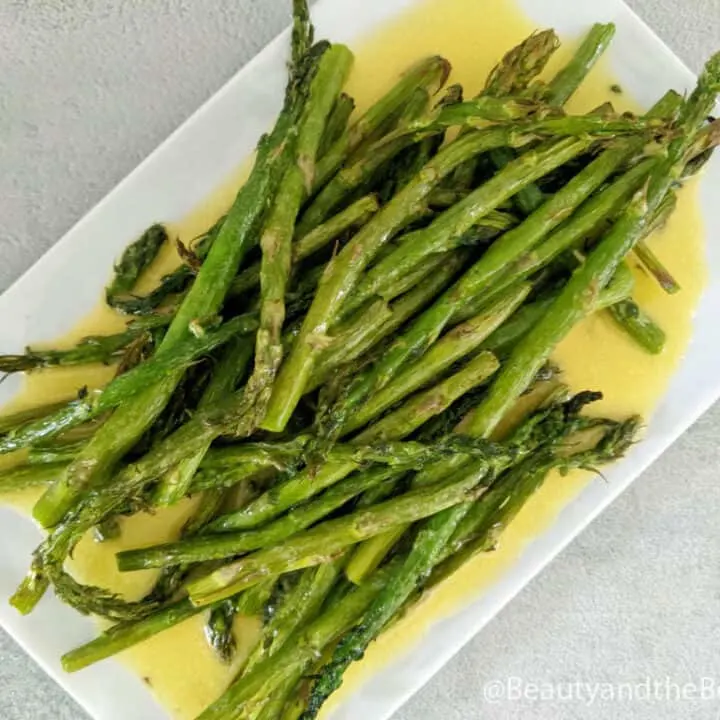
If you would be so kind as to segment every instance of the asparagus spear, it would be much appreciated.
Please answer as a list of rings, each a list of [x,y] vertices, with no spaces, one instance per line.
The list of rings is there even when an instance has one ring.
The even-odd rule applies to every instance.
[[[540,250],[533,250],[544,235],[568,217],[637,147],[634,143],[629,147],[624,142],[620,148],[609,149],[522,224],[506,234],[427,311],[418,317],[406,332],[396,340],[380,361],[358,376],[342,401],[319,424],[321,435],[332,439],[346,422],[349,415],[374,393],[382,389],[411,358],[424,352],[460,308],[472,298],[480,297],[499,279],[505,288],[512,280],[528,277],[535,254],[540,255]],[[596,202],[577,220],[571,221],[548,240],[565,248],[567,242],[582,238],[589,221],[592,227],[597,223]],[[608,191],[603,201],[608,204],[625,188],[625,184]],[[511,276],[508,272],[508,264],[517,261],[520,272]],[[468,196],[467,207],[473,209],[474,203],[470,199],[477,193],[483,193],[483,188]],[[575,155],[580,151],[583,140],[574,146]],[[650,169],[648,165],[636,173],[641,176]],[[392,266],[384,272],[392,273]]]
[[[233,629],[233,625],[236,614],[232,600],[226,600],[210,611],[210,615],[205,626],[205,635],[208,643],[213,649],[218,657],[223,663],[228,664],[233,660],[237,647]]]
[[[317,293],[288,359],[281,369],[265,419],[262,424],[264,430],[279,431],[283,429],[304,391],[324,338],[344,299],[351,294],[359,279],[361,273],[397,228],[403,225],[441,180],[467,159],[479,153],[508,143],[521,145],[531,141],[535,135],[531,132],[529,136],[505,129],[492,129],[483,133],[471,134],[450,144],[435,156],[417,176],[336,255],[325,271]],[[552,133],[575,132],[581,127],[587,132],[588,119],[591,126],[603,127],[596,122],[605,118],[561,118],[559,123],[553,119],[534,124],[535,132],[541,126]],[[461,106],[453,106],[444,110],[452,110]]]
[[[425,392],[416,395],[398,409],[370,427],[353,441],[358,443],[373,442],[403,437],[416,429],[429,419],[443,411],[458,398],[473,388],[483,383],[496,368],[495,363],[486,354],[481,354],[458,372]],[[249,529],[275,518],[287,509],[309,498],[345,477],[356,468],[354,464],[327,462],[319,470],[308,469],[278,485],[252,502],[242,511],[235,516],[234,527],[238,529]]]
[[[14,430],[30,422],[51,414],[66,405],[63,401],[39,406],[27,409],[22,411],[0,416],[0,435]]]
[[[537,325],[556,300],[557,292],[524,306],[507,322],[492,334],[483,345],[484,349],[492,352],[501,358],[506,358],[508,354],[523,337],[528,334],[531,329]],[[632,291],[634,283],[631,271],[626,266],[621,265],[611,283],[600,292],[592,309],[591,313],[606,309],[628,298]]]
[[[542,31],[535,32],[518,45],[507,52],[498,65],[494,67],[487,79],[482,94],[498,97],[521,94],[530,82],[542,72],[555,51],[559,48],[560,42],[555,30],[547,29]]]
[[[181,374],[199,358],[231,340],[235,336],[252,332],[257,326],[257,318],[251,314],[234,318],[215,329],[205,330],[196,322],[198,337],[190,337],[176,344],[174,353],[156,354],[153,358],[122,375],[115,378],[102,390],[89,391],[82,389],[77,399],[66,404],[51,414],[11,430],[0,438],[0,453],[8,453],[36,443],[41,439],[51,437],[94,418],[114,408],[124,408],[136,398],[147,396],[147,387],[162,382],[166,376]],[[106,427],[106,422],[91,439],[91,444]],[[68,493],[73,494],[73,486],[68,484]]]
[[[545,30],[531,35],[509,51],[491,72],[480,95],[496,96],[513,95],[525,96],[527,85],[542,71],[559,44],[558,38],[553,30]],[[473,159],[458,169],[454,175],[452,184],[455,189],[468,188],[472,187],[478,166],[478,159]],[[508,162],[514,158],[514,153],[508,148],[498,148],[489,153],[491,160],[499,154],[505,156]]]
[[[442,558],[444,550],[463,517],[454,507],[432,517],[422,525],[402,566],[392,576],[374,600],[362,618],[362,622],[341,639],[330,661],[319,674],[302,720],[310,720],[315,717],[326,700],[341,684],[344,671],[354,661],[361,658],[370,642],[376,637],[403,606]],[[554,464],[570,467],[575,463],[582,467],[598,461],[604,462],[621,456],[632,441],[637,424],[633,421],[630,431],[623,427],[623,432],[609,432],[611,437],[598,454],[580,455],[573,460],[566,458],[561,460],[550,450],[532,459],[546,471]],[[614,428],[619,424],[607,423]]]
[[[63,669],[67,672],[75,672],[101,660],[116,654],[185,620],[206,610],[206,608],[197,608],[187,599],[183,599],[143,619],[115,625],[94,640],[64,655],[62,659]]]
[[[230,342],[219,361],[198,405],[198,409],[212,407],[222,399],[233,392],[240,378],[244,375],[252,355],[252,345],[247,338],[240,337]],[[187,494],[192,480],[210,445],[209,442],[205,448],[182,461],[164,477],[154,495],[155,504],[161,507],[172,505]]]
[[[79,442],[54,445],[50,444],[46,446],[38,445],[29,449],[28,452],[27,460],[30,465],[36,465],[58,463],[66,463],[74,458],[85,443],[82,441]]]
[[[695,134],[712,108],[720,88],[720,53],[709,61],[699,78],[697,86],[681,111],[678,123],[683,132],[668,143],[666,157],[658,159],[649,177],[647,186],[638,192],[610,231],[575,272],[553,305],[541,320],[519,344],[492,385],[485,401],[478,407],[470,427],[473,435],[485,436],[524,389],[555,346],[590,310],[598,291],[606,285],[619,264],[642,235],[649,218],[655,211],[676,179],[682,174],[686,151]]]
[[[388,337],[437,296],[448,284],[467,260],[468,254],[463,250],[438,257],[437,262],[428,262],[425,268],[426,272],[415,288],[397,299],[388,306],[390,312],[389,317],[385,317],[386,313],[371,315],[366,319],[364,328],[356,327],[351,317],[347,326],[343,322],[334,328],[329,347],[321,354],[308,386],[307,391],[312,391],[327,381],[332,372],[338,368],[359,358]],[[363,317],[368,316],[368,312],[362,312]]]
[[[406,149],[426,139],[441,134],[449,127],[460,125],[475,127],[505,120],[519,119],[533,113],[536,106],[505,98],[499,99],[489,97],[452,105],[444,105],[429,115],[416,121],[400,125],[399,129],[373,144],[365,153],[360,154],[338,172],[319,194],[305,213],[298,227],[299,232],[304,233],[321,223],[349,197],[366,186],[379,170]],[[422,98],[420,87],[411,96]]]
[[[355,100],[346,93],[341,93],[336,102],[328,119],[318,150],[319,157],[322,158],[326,153],[340,138],[345,132],[351,116],[355,109]]]
[[[252,551],[275,545],[326,517],[353,498],[372,488],[377,488],[398,481],[414,464],[374,468],[356,473],[333,485],[317,498],[292,509],[285,515],[257,529],[243,532],[231,532],[243,517],[240,512],[220,517],[207,528],[210,533],[224,533],[220,535],[214,534],[151,547],[120,552],[117,556],[118,567],[122,572],[153,568],[160,568],[167,565],[204,562],[211,560],[221,560]],[[441,457],[441,453],[429,457],[428,462]],[[474,452],[487,452],[482,447]]]
[[[521,284],[506,294],[484,312],[464,323],[457,326],[434,344],[423,357],[410,364],[394,380],[373,396],[352,417],[342,430],[342,434],[351,433],[382,413],[394,404],[398,399],[409,395],[425,385],[482,344],[525,300],[531,289],[529,285]]]
[[[575,92],[593,67],[604,53],[614,36],[616,29],[614,23],[598,24],[594,25],[577,50],[569,63],[548,83],[544,97],[550,104],[559,106],[564,105]]]
[[[134,294],[112,297],[112,307],[126,314],[141,316],[149,315],[153,313],[171,297],[185,293],[195,276],[195,270],[188,263],[184,262],[162,278],[158,286],[142,297]],[[193,240],[190,248],[186,249],[185,253],[191,253],[194,258],[200,262],[205,259],[209,250],[225,220],[223,215],[208,231]]]
[[[651,354],[660,354],[664,349],[666,338],[664,331],[643,311],[635,301],[628,299],[611,306],[608,310],[610,317],[644,349]]]
[[[658,283],[667,294],[675,294],[681,289],[680,285],[647,244],[646,240],[639,240],[634,249],[634,253],[641,262],[643,266]],[[666,195],[649,225],[646,234],[649,237],[664,224],[674,211],[677,204],[677,195],[671,192]]]
[[[291,268],[292,252],[291,245],[298,213],[303,202],[311,190],[314,180],[318,149],[328,118],[351,69],[353,56],[345,46],[333,45],[320,59],[316,73],[310,85],[309,96],[304,112],[298,123],[298,137],[294,156],[278,188],[276,200],[264,227],[260,240],[262,255],[260,271],[261,301],[260,306],[260,323],[256,338],[254,369],[246,390],[255,404],[253,412],[257,423],[262,419],[283,354],[281,334],[285,318],[285,295]]]
[[[116,334],[104,336],[89,336],[84,338],[74,347],[64,350],[46,350],[27,348],[26,353],[22,355],[0,355],[0,371],[5,373],[24,372],[39,368],[58,366],[71,366],[94,363],[108,364],[122,358],[129,345],[138,339],[165,327],[169,324],[171,317],[161,315],[147,317],[143,323],[129,323],[127,330]]]
[[[106,298],[109,305],[113,306],[115,298],[131,292],[140,276],[156,257],[160,250],[167,240],[167,232],[164,226],[159,224],[153,224],[140,237],[128,246],[114,268],[114,277],[106,289]]]
[[[283,599],[281,606],[277,608],[263,629],[263,638],[248,657],[244,672],[249,673],[262,661],[276,654],[286,643],[296,630],[305,626],[317,617],[328,593],[335,583],[342,569],[343,557],[338,560],[303,571],[297,584]]]
[[[276,580],[272,578],[262,582],[245,592],[211,607],[205,629],[206,639],[222,661],[228,663],[232,661],[236,650],[236,640],[233,627],[235,618],[239,616],[263,616],[268,604],[276,587]]]
[[[207,611],[207,608],[196,608],[186,597],[142,619],[118,624],[112,627],[93,640],[65,654],[61,660],[63,668],[66,672],[76,672],[104,659],[111,657],[200,613]],[[262,609],[263,599],[272,587],[269,581],[257,585],[232,602],[237,602],[238,614],[255,615]]]
[[[383,532],[391,527],[434,515],[444,509],[479,496],[486,488],[477,486],[486,473],[486,464],[482,469],[432,487],[413,490],[371,508],[363,509],[337,519],[324,522],[311,529],[295,535],[279,545],[261,550],[220,568],[206,576],[190,581],[187,586],[192,602],[197,605],[205,605],[230,596],[257,583],[262,577],[279,574],[324,563],[351,545]]]
[[[467,197],[438,217],[429,227],[406,236],[398,248],[370,270],[346,306],[346,311],[351,311],[372,295],[386,296],[387,290],[401,277],[433,254],[452,249],[472,226],[481,220],[483,216],[514,195],[520,187],[568,161],[588,148],[588,141],[567,139],[546,144],[534,151],[528,152]],[[542,219],[538,218],[539,233],[562,221],[563,217],[557,210],[563,203],[553,198],[553,208],[549,208]],[[504,244],[508,242],[507,235],[500,242]],[[497,253],[495,245],[488,252]],[[521,231],[515,229],[513,237]]]
[[[554,79],[542,95],[552,105],[561,106],[566,103],[607,48],[615,32],[614,24],[602,25],[596,24],[580,47],[572,60]],[[520,191],[514,198],[514,202],[524,216],[528,216],[542,204],[545,198],[543,192],[534,182]],[[505,148],[493,151],[491,158],[496,167],[503,168],[515,156],[512,150]]]
[[[638,434],[639,422],[635,417],[623,422],[608,425],[598,441],[595,436],[601,424],[586,431],[594,440],[589,448],[581,430],[576,437],[569,437],[565,446],[553,452],[546,451],[527,459],[500,478],[482,500],[475,504],[459,525],[445,549],[444,558],[436,567],[428,583],[432,587],[448,577],[479,552],[489,552],[496,548],[500,536],[530,499],[542,486],[551,470],[558,469],[564,474],[573,469],[579,468],[595,472],[600,465],[614,461],[623,456]],[[574,447],[575,442],[579,444],[579,448]]]
[[[389,576],[393,568],[392,564],[374,574],[361,588],[354,589],[339,602],[320,615],[305,628],[299,628],[276,655],[258,664],[253,671],[237,679],[222,696],[202,713],[196,720],[226,720],[239,717],[249,701],[258,696],[269,697],[277,687],[292,679],[297,682],[321,654],[323,650],[350,628],[363,613]]]
[[[63,471],[67,463],[49,463],[41,465],[25,465],[10,469],[0,472],[0,493],[14,492],[31,488],[46,486],[55,480]]]
[[[483,93],[496,96],[511,94],[523,94],[532,80],[540,74],[559,46],[559,40],[553,29],[534,33],[519,45],[508,52],[500,63],[489,75]],[[514,204],[520,209],[523,215],[527,216],[541,205],[544,199],[543,192],[532,182],[519,190],[513,200]],[[490,152],[490,158],[497,169],[502,169],[515,158],[515,153],[510,148],[499,148]],[[466,172],[474,173],[475,168],[469,168]]]
[[[447,60],[438,56],[431,56],[420,61],[407,70],[400,80],[346,131],[323,155],[318,165],[315,180],[315,189],[321,188],[356,151],[365,143],[377,140],[380,135],[385,134],[404,107],[408,99],[418,87],[425,87],[431,95],[445,84],[451,68]],[[306,226],[311,229],[312,223],[308,222]]]
[[[350,229],[360,227],[366,223],[379,209],[378,199],[373,195],[368,195],[358,200],[347,208],[295,242],[292,249],[292,264],[295,265],[340,237],[345,232]],[[260,280],[260,264],[256,263],[240,273],[234,281],[229,292],[230,296],[240,295],[259,286]]]
[[[315,57],[295,63],[288,89],[285,106],[272,133],[260,141],[257,160],[249,179],[241,189],[191,288],[177,311],[156,356],[172,355],[179,343],[187,338],[189,329],[197,318],[208,317],[219,310],[242,259],[255,241],[257,226],[266,213],[268,201],[275,193],[293,152],[296,122],[306,103],[308,82],[316,63]],[[45,528],[56,524],[77,500],[82,488],[107,478],[115,464],[134,444],[164,408],[184,372],[184,368],[170,373],[118,409],[92,439],[85,450],[69,468],[65,480],[49,488],[34,508],[34,516]],[[312,29],[308,20],[295,23],[300,29],[294,34],[295,46],[308,47]],[[295,56],[308,57],[296,47]]]
[[[687,154],[688,158],[683,174],[684,178],[698,174],[713,155],[716,148],[720,143],[720,120],[712,118],[710,123],[701,129]]]

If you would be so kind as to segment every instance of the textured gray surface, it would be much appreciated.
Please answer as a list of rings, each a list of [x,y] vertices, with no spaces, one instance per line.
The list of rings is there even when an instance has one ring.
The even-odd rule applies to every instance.
[[[716,520],[720,513],[720,489],[716,470],[720,465],[720,407],[710,412],[397,715],[397,720],[470,720],[483,717],[554,720],[623,718],[662,720],[720,718],[720,694],[715,690],[713,699],[697,700],[685,683],[720,685],[720,613],[720,538]],[[286,24],[286,0],[153,0],[80,0],[56,4],[43,0],[0,0],[0,45],[4,59],[0,82],[0,193],[2,211],[0,289],[5,288],[213,92]],[[86,716],[0,630],[0,720],[84,720]],[[630,4],[694,70],[720,43],[720,0],[630,0]],[[646,681],[660,683],[647,700]],[[595,687],[577,687],[575,683],[600,683]]]

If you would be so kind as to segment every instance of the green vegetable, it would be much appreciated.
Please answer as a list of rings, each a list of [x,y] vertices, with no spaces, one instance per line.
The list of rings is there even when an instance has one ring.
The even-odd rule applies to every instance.
[[[166,242],[168,238],[165,226],[158,224],[154,224],[145,231],[142,236],[128,246],[114,268],[114,275],[113,279],[106,289],[106,297],[108,304],[112,306],[115,298],[131,292],[143,271],[148,267],[157,256],[161,248]]]

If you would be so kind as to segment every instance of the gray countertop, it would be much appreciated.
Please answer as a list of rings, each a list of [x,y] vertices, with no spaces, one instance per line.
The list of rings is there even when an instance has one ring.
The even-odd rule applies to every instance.
[[[552,720],[630,718],[635,720],[720,719],[720,531],[720,484],[716,475],[720,462],[720,408],[714,408],[670,450],[395,717],[399,720],[468,720],[485,717]],[[287,0],[153,0],[79,0],[60,4],[33,0],[0,1],[0,44],[4,59],[0,82],[0,189],[2,212],[0,290],[8,286],[179,124],[287,23]],[[0,720],[84,720],[87,716],[0,630]],[[720,0],[629,0],[630,4],[695,71],[720,44]],[[697,692],[682,687],[694,682]]]

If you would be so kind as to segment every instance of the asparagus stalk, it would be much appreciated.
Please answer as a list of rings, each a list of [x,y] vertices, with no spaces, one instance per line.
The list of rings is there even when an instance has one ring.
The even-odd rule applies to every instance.
[[[236,650],[236,641],[233,627],[235,618],[239,616],[262,616],[266,611],[276,585],[276,580],[272,578],[260,583],[249,590],[212,607],[205,628],[206,638],[211,646],[217,653],[222,661],[228,663],[232,661]]]
[[[362,657],[366,648],[402,606],[425,575],[440,559],[442,547],[449,539],[459,520],[451,508],[440,512],[423,525],[415,539],[412,549],[400,568],[389,578],[388,582],[376,597],[362,618],[362,623],[343,636],[333,654],[331,661],[322,668],[314,686],[301,720],[315,718],[325,701],[342,683],[342,674],[353,661]]]
[[[518,189],[558,167],[587,149],[589,141],[566,139],[558,142],[548,143],[516,160],[503,171],[441,215],[427,228],[407,235],[396,250],[374,266],[369,272],[345,308],[351,311],[373,294],[384,296],[397,280],[433,254],[450,250],[460,242],[466,232],[489,212],[514,195]],[[562,203],[554,198],[543,219],[538,218],[539,233],[562,221],[564,216],[557,212]],[[496,242],[487,252],[497,253]],[[504,245],[508,242],[507,235],[499,241]],[[521,230],[515,229],[511,238],[518,234]]]
[[[27,460],[30,465],[35,465],[59,463],[66,463],[74,459],[80,449],[84,446],[84,442],[80,442],[46,446],[40,445],[30,448],[28,452]]]
[[[414,122],[401,124],[397,130],[373,144],[366,152],[358,155],[346,166],[342,168],[322,190],[305,213],[297,229],[303,234],[321,223],[349,197],[366,186],[379,170],[406,149],[434,136],[442,134],[447,128],[457,125],[472,127],[481,127],[496,122],[517,119],[530,115],[537,108],[532,104],[519,102],[513,99],[488,97],[466,102],[442,106],[429,115]],[[422,88],[417,88],[411,96],[426,101]],[[414,103],[409,109],[415,110]]]
[[[74,347],[62,350],[53,349],[47,350],[28,348],[24,355],[0,355],[0,372],[6,373],[25,372],[39,368],[72,366],[95,363],[109,364],[122,358],[127,348],[134,342],[145,337],[149,334],[152,338],[153,331],[166,327],[170,321],[170,316],[151,316],[142,323],[131,323],[124,332],[106,336],[89,336],[84,338]]]
[[[608,310],[610,316],[637,344],[650,354],[659,355],[664,350],[666,339],[666,333],[639,306],[635,301],[628,299],[611,306]]]
[[[315,57],[311,61],[297,63],[292,73],[284,108],[272,133],[260,141],[257,160],[248,180],[239,192],[193,284],[176,313],[157,353],[158,357],[173,355],[179,343],[187,338],[191,325],[199,318],[211,316],[219,310],[242,259],[255,241],[257,226],[266,213],[268,201],[275,193],[293,152],[297,119],[306,104],[309,69],[314,69]],[[135,443],[161,412],[184,373],[184,369],[172,372],[121,406],[91,440],[85,450],[69,468],[65,479],[47,490],[34,509],[34,516],[45,528],[56,524],[75,503],[83,488],[107,478],[115,464]],[[302,31],[295,32],[295,42],[305,47],[311,34],[310,22],[302,22]]]
[[[377,178],[371,176],[369,182],[381,182],[379,196],[383,205],[387,202],[414,177],[439,149],[443,142],[443,134],[426,138],[400,152],[388,165],[387,170],[381,180],[382,169],[376,173]],[[400,118],[398,128],[404,128],[427,113],[430,105],[430,97],[425,89],[420,88],[414,94]],[[462,101],[462,87],[458,85],[448,87],[442,99],[437,103],[436,108],[442,108]]]
[[[37,487],[44,487],[56,480],[62,473],[67,463],[49,463],[41,465],[25,465],[0,472],[0,494],[15,492]]]
[[[536,326],[556,300],[557,292],[533,303],[524,306],[507,322],[489,337],[482,347],[504,359],[524,336],[528,334],[532,328]],[[601,291],[591,311],[593,313],[606,309],[617,303],[627,299],[631,294],[634,283],[631,271],[626,266],[621,265],[609,286]]]
[[[497,423],[507,409],[527,386],[556,345],[591,309],[597,294],[609,281],[619,264],[642,235],[649,218],[655,211],[676,179],[682,174],[687,147],[712,108],[720,88],[720,53],[710,60],[699,78],[697,86],[680,113],[679,126],[684,131],[668,144],[666,156],[657,160],[645,188],[637,192],[634,198],[609,232],[575,272],[553,305],[542,319],[518,345],[490,388],[487,398],[478,408],[470,425],[471,432],[477,436],[485,436]]]
[[[52,414],[66,405],[64,401],[30,408],[22,411],[0,416],[0,434],[5,434],[31,422]]]
[[[152,314],[171,297],[184,294],[196,275],[195,270],[188,263],[184,262],[175,269],[164,276],[158,286],[144,296],[138,296],[134,294],[112,297],[112,308],[129,315],[144,316]],[[225,220],[226,216],[222,216],[206,233],[194,239],[190,248],[185,252],[189,252],[200,262],[205,259],[209,250]]]
[[[340,138],[345,133],[351,116],[355,109],[355,100],[346,93],[341,93],[336,102],[328,119],[318,150],[319,157],[322,158],[326,153]]]
[[[285,684],[290,679],[297,682],[328,646],[347,631],[361,616],[392,572],[392,565],[374,574],[363,587],[354,589],[338,603],[330,607],[307,626],[296,631],[276,655],[260,663],[250,672],[237,679],[220,698],[203,712],[196,720],[225,720],[238,718],[250,700],[258,696],[269,697],[277,687]]]
[[[485,354],[481,354],[456,373],[430,389],[413,397],[397,410],[384,417],[357,437],[354,442],[361,443],[383,441],[406,436],[432,417],[442,412],[460,397],[473,388],[483,383],[497,368],[493,359]],[[233,522],[236,529],[251,529],[276,517],[289,508],[309,498],[345,477],[357,467],[351,463],[328,462],[318,469],[308,469],[276,486],[256,499],[236,515]]]
[[[669,294],[675,294],[681,289],[680,285],[647,244],[646,240],[639,240],[634,249],[635,254],[641,262],[643,266],[658,283],[663,290]],[[671,192],[666,195],[649,225],[647,232],[648,237],[665,224],[670,215],[674,212],[677,204],[677,195]]]
[[[342,568],[343,557],[330,563],[305,570],[294,588],[284,597],[281,606],[274,613],[263,629],[263,638],[249,656],[245,668],[245,673],[249,673],[262,661],[276,654],[296,631],[310,623],[318,616],[326,596],[337,580]]]
[[[444,85],[450,72],[451,67],[448,61],[438,56],[432,56],[419,61],[407,70],[397,83],[362,115],[323,155],[318,165],[315,180],[315,190],[322,188],[326,183],[364,143],[372,142],[388,131],[403,109],[409,98],[418,87],[426,88],[429,94],[434,94]],[[313,223],[307,221],[306,226],[311,228]]]
[[[308,386],[307,390],[311,391],[323,384],[337,368],[352,362],[376,346],[384,339],[388,337],[437,296],[448,284],[467,260],[468,254],[462,250],[437,257],[437,262],[428,262],[425,271],[416,287],[397,299],[388,306],[390,313],[387,318],[384,309],[382,314],[370,315],[366,312],[362,312],[362,317],[366,317],[364,326],[350,318],[347,325],[343,322],[334,328],[330,343],[319,359]]]
[[[196,608],[186,597],[142,619],[118,624],[112,627],[93,640],[65,654],[61,660],[63,669],[67,672],[76,672],[102,660],[109,658],[200,613],[207,611],[207,608]],[[261,610],[261,601],[264,594],[268,592],[269,582],[258,585],[240,596],[236,601],[239,614],[255,615]]]
[[[614,37],[616,29],[614,23],[598,24],[594,25],[577,50],[569,63],[548,83],[544,96],[545,100],[552,105],[561,106],[565,104],[576,91],[607,48]]]
[[[162,382],[165,377],[184,373],[196,360],[229,341],[234,337],[254,331],[257,326],[257,318],[252,315],[244,315],[232,319],[215,329],[204,329],[196,323],[198,337],[190,337],[176,344],[174,353],[156,354],[153,358],[122,375],[115,378],[102,390],[81,390],[78,398],[46,416],[17,427],[0,437],[0,453],[8,453],[36,443],[41,439],[51,437],[93,419],[114,408],[124,408],[136,398],[146,396],[148,387]],[[106,422],[90,440],[90,445],[106,427]],[[41,502],[38,519],[43,520],[42,508],[46,505]],[[67,494],[72,495],[74,490],[72,485],[68,485]],[[58,491],[52,491],[63,494],[58,485]],[[71,483],[69,472],[67,482]]]
[[[206,608],[197,608],[187,599],[183,599],[143,619],[116,625],[106,631],[97,638],[82,646],[65,654],[62,659],[63,669],[67,672],[76,672],[103,659],[110,657],[192,617],[206,610]]]
[[[558,469],[564,474],[576,468],[594,471],[601,465],[614,461],[622,457],[634,441],[640,428],[638,419],[632,418],[624,422],[607,424],[599,440],[586,449],[582,431],[567,440],[566,445],[553,452],[545,451],[529,458],[502,476],[480,502],[476,503],[458,526],[444,551],[444,559],[437,565],[427,584],[432,587],[448,577],[479,552],[490,552],[496,548],[501,535],[531,498],[542,486],[551,470]],[[602,424],[587,430],[590,435],[595,435]],[[574,443],[580,443],[580,448],[573,447]]]
[[[609,149],[523,223],[494,243],[476,264],[427,311],[418,317],[406,332],[398,338],[380,360],[357,377],[341,402],[320,422],[321,434],[328,438],[334,437],[350,415],[374,393],[382,389],[410,359],[423,353],[457,312],[471,299],[480,297],[495,283],[501,280],[503,288],[516,279],[522,279],[530,274],[530,266],[539,250],[533,250],[547,233],[570,215],[638,146],[623,143],[620,148]],[[596,203],[578,220],[571,221],[550,238],[565,249],[568,242],[582,238],[588,223],[597,224]],[[622,185],[620,189],[606,190],[605,202],[609,204],[626,185]],[[473,195],[485,192],[481,188],[468,197],[465,214],[471,213],[474,206]],[[574,146],[567,139],[576,155],[582,149],[583,141],[578,141]],[[517,262],[519,270],[516,274],[508,273],[508,265]],[[393,273],[392,265],[384,273]],[[638,175],[649,170],[649,164]]]
[[[382,413],[394,404],[400,398],[408,396],[440,375],[464,357],[475,350],[498,328],[505,322],[525,300],[531,289],[528,284],[521,284],[506,294],[484,312],[457,326],[434,344],[423,357],[412,363],[390,383],[372,397],[352,417],[342,430],[342,434],[351,433]]]
[[[210,611],[210,615],[205,626],[205,634],[207,642],[213,649],[220,660],[225,664],[231,663],[235,655],[237,647],[233,629],[233,625],[236,615],[232,600],[226,600]]]
[[[261,550],[220,568],[206,576],[190,581],[187,586],[192,602],[197,605],[205,605],[230,596],[257,583],[262,577],[279,574],[324,563],[348,547],[397,525],[415,521],[435,514],[446,508],[478,497],[486,489],[478,486],[486,471],[485,464],[481,472],[474,472],[432,487],[413,490],[371,508],[363,509],[337,519],[324,522],[311,529],[295,535],[279,545]]]
[[[498,65],[494,67],[487,79],[482,94],[498,97],[521,94],[532,80],[542,72],[550,59],[560,46],[560,41],[554,30],[546,29],[532,34],[518,45],[507,52]]]
[[[531,35],[519,45],[508,52],[500,63],[491,73],[487,80],[483,93],[495,96],[514,94],[524,94],[532,80],[543,71],[547,63],[559,46],[559,40],[553,30],[546,30]],[[513,201],[525,216],[529,215],[541,205],[544,199],[544,193],[532,182],[519,190]],[[515,153],[509,148],[499,148],[490,152],[490,158],[497,169],[502,169],[515,158]],[[467,169],[467,173],[474,173],[475,167]]]
[[[353,291],[363,270],[387,241],[394,231],[401,227],[440,182],[461,163],[480,152],[507,144],[525,144],[535,137],[532,131],[529,136],[506,129],[492,129],[486,132],[468,135],[447,146],[432,159],[415,179],[411,182],[346,245],[327,267],[312,305],[309,310],[291,353],[281,369],[262,428],[267,430],[280,431],[285,427],[306,386],[324,339],[343,302]],[[595,121],[607,122],[604,118],[583,117],[552,119],[532,124],[535,132],[542,128],[549,133],[587,132],[589,127],[597,129],[617,127],[611,124],[604,126]],[[621,124],[627,130],[629,126],[625,120]],[[444,109],[456,110],[460,105]],[[645,120],[645,126],[653,121]]]
[[[128,246],[114,268],[114,277],[106,289],[106,298],[109,305],[113,306],[115,298],[131,292],[135,286],[140,276],[156,257],[168,238],[167,232],[164,226],[159,224],[153,224],[140,237]]]
[[[375,195],[368,195],[358,200],[347,208],[296,241],[292,248],[292,264],[295,265],[337,239],[348,230],[363,226],[379,210],[379,203]],[[230,296],[240,295],[259,286],[260,280],[260,264],[256,263],[240,273],[234,281],[229,292]]]
[[[704,167],[713,155],[716,148],[720,143],[720,120],[713,119],[710,123],[701,129],[688,152],[688,160],[683,173],[683,178],[688,177],[698,174]]]
[[[547,266],[564,252],[575,249],[590,235],[610,219],[614,218],[625,206],[633,194],[647,178],[655,163],[654,159],[650,158],[639,163],[604,190],[583,203],[570,219],[533,248],[524,252],[514,259],[504,273],[496,275],[491,281],[488,296],[492,297],[514,283],[527,279]]]
[[[233,392],[240,378],[244,375],[252,355],[252,346],[247,338],[240,337],[230,342],[219,362],[198,405],[199,409],[209,408]],[[164,477],[154,495],[155,504],[161,507],[172,505],[187,494],[194,475],[210,447],[210,442],[205,447],[192,456],[183,460]]]
[[[260,306],[260,323],[256,338],[254,369],[246,390],[255,402],[254,414],[256,423],[262,419],[283,354],[281,335],[286,313],[285,296],[292,263],[292,240],[298,213],[303,202],[311,190],[314,180],[318,149],[328,118],[351,69],[353,56],[345,46],[333,45],[320,59],[315,76],[310,84],[308,101],[298,124],[298,136],[294,158],[287,169],[278,189],[276,199],[260,238],[262,257],[260,272],[261,299]]]
[[[310,720],[315,717],[326,700],[341,684],[344,671],[354,661],[361,658],[370,642],[381,632],[442,559],[445,549],[464,516],[462,506],[440,512],[423,523],[403,564],[392,576],[374,600],[362,618],[362,622],[341,639],[330,661],[321,671],[316,681],[302,720]],[[621,456],[632,441],[637,424],[633,420],[630,431],[624,427],[622,432],[609,432],[611,437],[600,453],[577,456],[574,462],[567,458],[560,459],[550,450],[540,454],[540,458],[531,458],[528,462],[535,463],[543,469],[543,478],[552,465],[576,466],[585,467],[598,460],[604,462]],[[537,486],[537,477],[531,469],[531,478]],[[482,504],[488,493],[475,506]],[[608,421],[608,426],[618,427]]]

